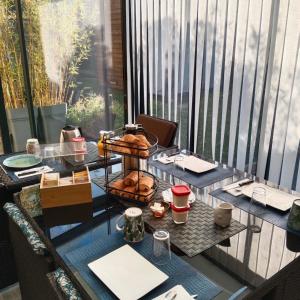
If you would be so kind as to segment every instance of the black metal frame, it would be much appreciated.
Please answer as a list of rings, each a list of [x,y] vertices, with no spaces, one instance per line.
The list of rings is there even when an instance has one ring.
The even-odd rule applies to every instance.
[[[3,89],[1,80],[1,76],[0,78],[0,122],[0,126],[2,139],[3,145],[3,149],[5,153],[11,153],[12,151],[11,143],[10,140],[8,124],[7,117],[6,113],[4,100]]]
[[[22,10],[22,5],[21,0],[15,0],[17,25],[18,31],[18,35],[20,43],[21,59],[24,79],[25,95],[29,117],[30,126],[32,137],[37,137],[37,125],[35,119],[34,113],[34,109],[31,85],[30,79],[28,58],[27,54],[26,43]],[[123,86],[124,120],[126,124],[128,121],[127,100],[127,76],[126,33],[126,3],[122,0],[118,0],[122,2],[121,3],[122,44],[123,60]],[[2,135],[2,139],[5,153],[12,153],[12,148],[7,119],[4,102],[4,98],[2,89],[1,84],[1,77],[0,80],[0,127]]]

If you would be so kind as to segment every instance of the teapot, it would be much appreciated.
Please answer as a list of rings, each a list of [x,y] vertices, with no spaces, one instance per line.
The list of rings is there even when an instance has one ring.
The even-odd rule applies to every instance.
[[[231,221],[232,215],[232,211],[234,207],[232,204],[228,203],[220,203],[214,210],[214,220],[215,224],[219,225],[219,226],[224,228],[229,226]]]
[[[71,125],[67,125],[61,130],[60,139],[60,143],[67,142],[71,142],[73,138],[81,137],[82,136],[81,131],[82,130],[78,127],[73,126]]]

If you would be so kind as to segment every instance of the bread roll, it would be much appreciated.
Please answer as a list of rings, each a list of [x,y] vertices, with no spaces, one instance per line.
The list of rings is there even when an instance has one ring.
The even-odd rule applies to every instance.
[[[135,135],[140,141],[141,142],[145,144],[146,144],[147,147],[150,147],[151,145],[145,136],[141,134],[137,135]]]
[[[136,197],[136,186],[126,186],[121,194],[122,197],[130,198],[131,199],[135,199]]]
[[[134,144],[138,143],[140,140],[134,135],[130,134],[126,134],[120,139],[123,141],[127,143]]]
[[[141,171],[138,175],[138,171],[133,171],[131,172],[125,177],[123,183],[124,181],[124,185],[129,186],[136,186],[136,184],[138,183],[138,179],[140,175],[140,180],[142,178],[143,174]]]
[[[128,148],[126,143],[120,140],[116,140],[118,141],[114,141],[112,142],[115,144],[110,146],[112,151],[120,152],[123,153],[127,154],[131,154],[131,150]],[[121,146],[118,146],[119,145]],[[121,147],[122,146],[124,147]]]
[[[147,192],[151,190],[154,184],[154,181],[152,177],[148,176],[144,176],[140,178],[138,185],[138,187],[137,187],[139,191],[142,191]]]
[[[118,195],[120,195],[122,192],[118,190],[124,190],[125,187],[122,179],[119,179],[115,181],[110,184],[111,189],[111,193]]]
[[[138,194],[141,196],[137,196],[137,199],[140,201],[145,202],[149,202],[151,199],[153,193],[153,189],[152,189],[148,191],[140,191]]]

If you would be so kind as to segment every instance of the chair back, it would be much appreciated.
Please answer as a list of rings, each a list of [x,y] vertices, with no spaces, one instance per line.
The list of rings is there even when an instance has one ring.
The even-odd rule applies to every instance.
[[[63,269],[59,268],[58,269],[51,273],[47,274],[48,279],[52,287],[55,294],[55,298],[52,299],[54,300],[81,300],[83,299],[78,291],[72,282]]]
[[[178,124],[175,122],[170,121],[163,119],[143,114],[141,114],[137,117],[136,122],[138,124],[142,124],[145,130],[157,136],[158,140],[158,145],[162,146],[163,147],[168,148],[173,146],[176,135]]]
[[[3,208],[7,212],[9,219],[9,230],[10,238],[13,249],[14,257],[16,265],[17,273],[21,294],[23,300],[32,300],[37,299],[52,300],[55,295],[47,278],[45,275],[54,270],[54,263],[52,258],[49,254],[47,247],[41,239],[36,229],[33,228],[34,223],[30,222],[23,212],[13,203],[6,203]]]

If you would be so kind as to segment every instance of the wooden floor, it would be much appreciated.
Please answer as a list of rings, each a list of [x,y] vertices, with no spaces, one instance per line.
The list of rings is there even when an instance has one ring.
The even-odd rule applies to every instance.
[[[19,291],[19,286],[18,284],[14,284],[14,285],[8,287],[4,289],[0,290],[0,300],[21,300],[20,289]]]

